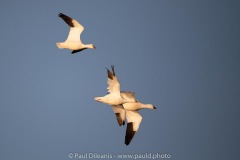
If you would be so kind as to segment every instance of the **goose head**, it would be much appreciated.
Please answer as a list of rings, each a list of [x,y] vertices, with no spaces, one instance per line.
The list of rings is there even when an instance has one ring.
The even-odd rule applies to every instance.
[[[95,45],[91,44],[90,43],[90,48],[95,49],[96,49]]]

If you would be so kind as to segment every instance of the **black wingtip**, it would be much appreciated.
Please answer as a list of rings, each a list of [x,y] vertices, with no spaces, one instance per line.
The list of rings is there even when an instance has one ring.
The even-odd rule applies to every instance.
[[[88,48],[81,48],[83,49],[76,50],[72,50],[71,54],[72,52],[72,54],[83,51],[84,50]]]
[[[114,65],[111,65],[112,70],[114,77],[115,75]]]
[[[125,124],[125,121],[121,118],[120,113],[115,113],[117,120],[117,121],[119,125],[120,126]]]
[[[64,16],[66,16],[64,14],[60,12],[58,15],[59,17]]]
[[[129,145],[136,132],[136,131],[133,130],[133,122],[131,122],[127,124],[127,126],[125,138],[125,144],[128,145]]]
[[[73,54],[78,53],[74,50],[70,53]]]
[[[105,67],[107,69],[108,79],[109,77],[112,81],[113,79],[113,75],[109,70],[109,69]]]
[[[81,51],[79,50],[74,50],[70,53],[73,54],[74,54]]]
[[[157,109],[154,105],[153,108],[153,109]]]

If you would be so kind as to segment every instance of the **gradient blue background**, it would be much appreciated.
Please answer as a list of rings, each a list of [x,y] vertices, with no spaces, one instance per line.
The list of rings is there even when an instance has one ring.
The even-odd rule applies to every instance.
[[[151,0],[113,1],[109,0],[95,1],[84,0],[74,1],[59,0],[45,1],[22,1],[1,0],[0,5],[1,22],[0,28],[0,159],[48,160],[56,159],[61,160],[68,159],[69,152],[125,153],[168,153],[172,155],[171,159],[182,160],[222,160],[239,158],[239,131],[240,69],[240,3],[236,0],[209,1],[177,0]],[[129,146],[124,146],[125,127],[118,127],[113,111],[107,105],[95,102],[93,97],[106,95],[106,68],[114,64],[122,89],[136,92],[138,99],[144,103],[151,103],[157,106],[157,110],[144,110],[140,111],[143,118],[140,128]],[[86,50],[72,56],[68,50],[59,50],[54,43],[65,40],[69,30],[68,26],[57,16],[59,11],[81,22],[85,28],[81,38],[84,43],[94,43],[97,50]]]

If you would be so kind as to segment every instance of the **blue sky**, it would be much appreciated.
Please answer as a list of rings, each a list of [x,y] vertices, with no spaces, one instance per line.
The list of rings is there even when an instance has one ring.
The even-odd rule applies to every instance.
[[[108,0],[94,1],[81,0],[77,1],[24,1],[0,1],[1,20],[0,39],[1,48],[0,55],[0,122],[1,130],[0,159],[69,159],[68,154],[72,152],[84,153],[88,152],[109,153],[113,154],[122,153],[168,153],[172,155],[172,159],[193,159],[197,160],[206,159],[235,159],[238,154],[239,118],[239,94],[240,42],[239,2],[226,0],[218,1],[173,1],[152,0],[112,1]],[[158,109],[140,111],[143,118],[140,128],[129,146],[124,146],[125,127],[118,127],[114,114],[109,106],[94,101],[94,96],[101,96],[106,94],[107,80],[105,67],[110,67],[113,63],[120,82],[122,90],[134,91],[141,102],[154,104]],[[67,50],[61,50],[56,47],[56,42],[64,41],[67,36],[69,28],[58,16],[59,11],[79,21],[85,28],[81,38],[84,43],[92,43],[96,46],[97,50],[87,50],[73,55]]]

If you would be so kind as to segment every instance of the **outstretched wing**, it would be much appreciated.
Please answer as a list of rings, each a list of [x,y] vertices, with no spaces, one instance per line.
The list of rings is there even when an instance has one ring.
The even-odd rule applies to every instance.
[[[117,121],[119,125],[120,126],[125,124],[125,110],[122,105],[118,105],[116,106],[112,106],[112,108],[116,116],[117,120]]]
[[[74,50],[70,53],[75,54],[76,53],[84,50],[88,48],[83,48],[78,50]]]
[[[67,41],[80,41],[81,43],[80,36],[80,35],[84,29],[84,27],[79,23],[75,20],[61,13],[59,13],[59,17],[63,19],[70,27],[69,35],[68,36],[66,40]]]
[[[127,111],[126,109],[126,117],[128,122],[126,131],[125,140],[125,144],[128,145],[129,145],[131,141],[138,129],[142,120],[142,118],[140,114],[136,111]]]
[[[113,64],[111,67],[112,69],[112,73],[108,68],[107,70],[108,78],[107,82],[108,84],[108,88],[107,86],[108,93],[119,93],[120,95],[120,84],[115,74],[114,68]]]

